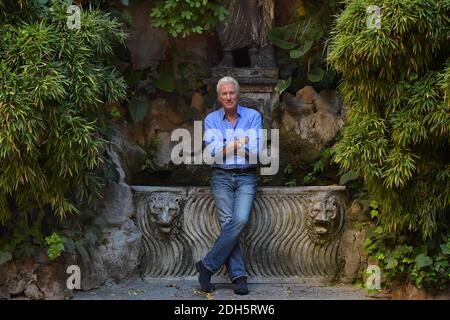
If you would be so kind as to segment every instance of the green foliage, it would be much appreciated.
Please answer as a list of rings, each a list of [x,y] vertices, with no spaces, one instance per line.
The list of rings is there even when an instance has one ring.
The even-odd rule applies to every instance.
[[[331,152],[329,148],[324,148],[321,153],[321,156],[319,160],[314,164],[313,169],[313,170],[304,176],[303,181],[305,184],[309,184],[313,183],[316,179],[318,175],[324,173],[325,167],[330,164],[331,164]]]
[[[293,187],[297,185],[297,180],[293,177],[295,172],[295,171],[291,164],[288,163],[284,169],[283,172],[284,177],[287,181],[285,183],[286,187],[287,186]]]
[[[198,111],[190,106],[192,95],[196,92],[206,93],[206,85],[203,81],[207,76],[207,68],[196,55],[191,52],[177,49],[176,46],[170,46],[168,51],[169,61],[159,67],[157,72],[150,74],[150,78],[155,87],[162,91],[162,95],[167,99],[168,103],[175,111],[179,113],[186,119],[198,119]]]
[[[112,106],[111,109],[110,114],[113,119],[118,119],[122,117],[122,116],[118,108],[116,107],[118,106]]]
[[[287,177],[291,176],[294,172],[294,169],[293,169],[291,164],[287,164],[287,165],[283,171],[284,175]]]
[[[12,258],[12,256],[10,252],[6,252],[0,251],[0,266],[5,263],[11,260]]]
[[[352,181],[358,178],[359,178],[359,174],[357,172],[350,170],[341,176],[340,179],[339,183],[340,185],[344,185],[348,183],[350,181]]]
[[[226,9],[218,1],[206,0],[189,0],[185,1],[171,0],[156,0],[155,5],[150,14],[153,26],[164,29],[173,37],[185,37],[193,33],[201,34],[206,31],[210,31],[219,21],[224,21],[228,13]]]
[[[45,242],[47,246],[47,254],[50,259],[50,260],[54,260],[60,256],[62,251],[64,251],[64,239],[59,236],[58,234],[54,233],[53,234],[45,238]]]
[[[153,85],[157,88],[163,91],[168,92],[173,92],[175,88],[175,80],[173,76],[167,72],[161,71],[152,80]]]
[[[295,179],[291,179],[284,184],[287,186],[292,187],[297,186],[297,180]]]
[[[415,234],[409,234],[393,236],[385,233],[382,226],[379,222],[374,228],[367,228],[366,231],[365,249],[369,254],[380,262],[380,266],[383,274],[389,281],[397,281],[414,283],[418,288],[425,287],[430,288],[443,289],[447,287],[450,280],[450,231],[448,227],[444,227],[439,234],[426,242]],[[371,217],[378,217],[378,211],[374,207],[372,211],[377,213]]]
[[[281,95],[284,91],[288,89],[291,84],[292,80],[292,79],[290,76],[287,80],[279,79],[276,86],[275,85],[274,91],[279,95]]]
[[[185,92],[189,97],[195,92],[206,91],[205,86],[204,80],[208,75],[209,70],[205,65],[201,63],[196,55],[191,52],[187,51],[181,51],[179,50],[173,53],[176,55],[177,67],[177,72],[173,75],[175,79],[174,91],[180,94]]]
[[[198,116],[196,109],[190,107],[191,98],[194,92],[206,92],[206,86],[203,81],[207,76],[207,66],[203,65],[199,62],[199,58],[189,51],[177,50],[175,46],[171,45],[167,51],[167,59],[156,68],[156,66],[143,70],[133,70],[131,63],[124,73],[124,76],[129,89],[128,94],[131,98],[128,104],[128,112],[132,121],[136,123],[144,119],[149,110],[149,104],[150,98],[161,97],[165,98],[169,102],[168,104],[187,119],[192,119]]]
[[[129,104],[129,112],[132,119],[134,123],[136,123],[140,121],[144,118],[147,113],[149,109],[149,100],[147,96],[145,95],[135,95],[134,97],[133,95]]]
[[[275,178],[268,176],[270,177],[263,177],[262,180],[263,185],[271,183],[274,179]]]
[[[292,83],[295,91],[300,86],[306,84],[305,79],[312,83],[329,88],[334,82],[336,74],[334,70],[328,67],[326,63],[327,41],[333,20],[333,15],[336,14],[341,4],[337,1],[322,0],[320,1],[300,1],[300,14],[294,18],[292,22],[285,26],[271,28],[268,36],[274,45],[284,50],[278,59],[281,69],[281,77],[285,79],[293,77]]]
[[[102,136],[105,115],[104,104],[116,102],[124,98],[126,86],[114,68],[108,66],[107,58],[112,52],[113,43],[124,40],[125,36],[116,20],[96,10],[81,12],[81,30],[71,30],[67,28],[66,2],[56,0],[41,4],[31,1],[1,1],[0,26],[0,227],[1,231],[0,250],[22,256],[32,255],[31,246],[44,247],[43,228],[58,227],[58,222],[51,219],[56,218],[60,221],[70,214],[79,213],[82,206],[89,204],[100,197],[104,182],[98,171],[100,164],[105,163],[102,148],[106,141]],[[51,234],[55,230],[45,230],[45,234]]]
[[[148,169],[152,171],[156,171],[157,167],[156,159],[159,145],[160,145],[160,141],[157,136],[154,136],[150,138],[149,144],[147,149],[146,158],[141,167],[142,170],[146,170]]]
[[[368,192],[379,201],[380,211],[378,217],[386,233],[397,234],[416,232],[424,239],[429,239],[437,232],[438,226],[450,211],[450,170],[448,152],[450,145],[450,64],[448,44],[449,38],[449,1],[413,0],[378,1],[350,0],[337,19],[330,48],[329,62],[342,74],[342,81],[339,88],[347,109],[347,121],[340,140],[333,149],[335,161],[346,171],[352,170],[363,178]],[[381,29],[368,29],[366,8],[370,5],[379,5],[382,14]]]

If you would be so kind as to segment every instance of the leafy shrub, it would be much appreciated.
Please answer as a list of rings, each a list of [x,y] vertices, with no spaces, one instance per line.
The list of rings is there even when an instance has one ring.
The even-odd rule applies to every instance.
[[[66,1],[25,1],[0,1],[0,229],[1,233],[0,248],[3,252],[16,252],[21,248],[29,248],[26,243],[44,247],[43,234],[51,234],[61,224],[53,218],[63,219],[69,214],[78,213],[83,205],[92,203],[101,196],[102,178],[99,174],[99,165],[105,162],[101,147],[105,144],[104,129],[105,103],[112,103],[123,99],[126,88],[124,82],[113,67],[109,66],[107,58],[112,52],[114,42],[125,40],[125,36],[116,20],[96,10],[81,12],[81,29],[67,29]]]
[[[340,140],[334,148],[334,158],[344,171],[352,170],[364,179],[366,188],[373,197],[379,200],[381,210],[379,218],[384,234],[399,235],[416,232],[425,240],[432,238],[450,211],[450,169],[448,151],[450,147],[450,64],[448,43],[449,39],[449,1],[413,0],[378,1],[350,0],[337,19],[330,48],[329,62],[343,75],[339,88],[347,109],[347,121]],[[381,29],[368,29],[366,8],[370,5],[379,5],[382,14]]]
[[[324,87],[331,87],[335,84],[336,72],[326,64],[327,44],[334,16],[342,5],[338,0],[324,0],[316,1],[307,0],[305,1],[299,1],[299,9],[295,18],[287,26],[278,26],[271,29],[269,33],[269,37],[273,44],[283,50],[279,53],[278,60],[281,71],[281,77],[284,79],[293,78],[292,85],[295,90],[304,85],[310,83]]]
[[[157,161],[157,153],[159,146],[161,142],[159,138],[156,136],[154,136],[150,138],[147,149],[146,158],[141,166],[142,171],[143,170],[148,170],[152,171],[156,170],[158,166]]]
[[[335,161],[352,177],[362,177],[370,196],[378,200],[372,207],[371,216],[377,221],[376,228],[368,230],[365,248],[371,256],[379,260],[383,274],[389,279],[413,283],[417,286],[443,288],[450,282],[449,249],[450,171],[448,151],[450,146],[450,64],[448,43],[450,34],[449,1],[413,0],[378,1],[350,0],[337,19],[330,48],[329,62],[341,73],[342,79],[339,89],[347,109],[347,121],[340,140],[333,149]],[[381,29],[370,29],[367,25],[367,9],[369,5],[379,5],[381,13]]]
[[[447,226],[441,229],[432,239],[425,241],[416,235],[411,233],[402,235],[389,236],[384,234],[383,225],[378,223],[375,227],[366,229],[366,239],[364,245],[366,250],[369,254],[380,262],[380,266],[383,271],[385,278],[391,281],[397,281],[405,283],[413,283],[419,288],[423,287],[441,289],[445,289],[450,282],[450,230]],[[371,215],[375,220],[378,215],[378,211],[374,208]]]
[[[206,31],[210,31],[219,21],[223,21],[226,17],[227,11],[218,1],[206,0],[192,0],[188,1],[166,0],[157,0],[154,7],[151,12],[152,23],[155,27],[165,29],[173,37],[181,36],[183,38],[193,33],[197,33],[200,34]]]
[[[45,242],[48,248],[47,250],[47,254],[50,259],[50,260],[54,260],[60,256],[62,251],[64,251],[64,239],[59,236],[58,234],[54,233],[52,235],[45,238]]]

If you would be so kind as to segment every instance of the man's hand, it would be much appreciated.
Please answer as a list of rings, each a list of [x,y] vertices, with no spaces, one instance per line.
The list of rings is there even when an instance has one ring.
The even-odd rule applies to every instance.
[[[237,156],[244,157],[245,157],[246,154],[244,150],[241,148],[249,143],[249,139],[248,137],[244,137],[237,140],[236,152]]]
[[[244,145],[248,144],[249,140],[249,138],[247,135],[246,137],[240,138],[238,141]]]
[[[240,144],[245,145],[247,145],[249,141],[249,139],[250,138],[246,137],[239,138],[241,139],[231,141],[228,145],[224,148],[223,153],[226,155],[230,153],[234,153],[235,151],[241,156],[245,154],[241,149],[240,146]]]

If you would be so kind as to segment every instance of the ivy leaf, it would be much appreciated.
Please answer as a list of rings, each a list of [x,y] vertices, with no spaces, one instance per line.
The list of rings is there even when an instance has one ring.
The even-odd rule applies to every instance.
[[[290,50],[294,48],[295,48],[296,44],[285,40],[283,39],[276,38],[272,38],[271,40],[273,44],[282,49],[286,50]]]
[[[370,207],[374,208],[375,209],[379,208],[378,207],[378,202],[375,200],[371,200],[370,203]]]
[[[378,211],[376,210],[371,210],[370,214],[372,218],[379,216],[378,215]]]
[[[402,262],[405,263],[410,263],[414,261],[410,258],[406,257],[402,259]]]
[[[0,265],[1,265],[11,260],[12,258],[12,256],[10,252],[4,252],[0,251]]]
[[[383,227],[381,226],[379,226],[375,229],[374,233],[379,235],[383,233]]]
[[[341,185],[345,185],[347,182],[355,180],[359,177],[359,174],[356,172],[351,170],[341,176],[339,183]]]
[[[323,78],[325,73],[323,69],[319,67],[315,67],[307,74],[308,80],[312,82],[320,82]]]
[[[160,72],[158,78],[153,78],[152,81],[154,86],[163,91],[168,92],[173,92],[175,87],[175,81],[173,76],[165,72]]]
[[[288,41],[284,39],[285,33],[284,29],[277,27],[273,27],[269,32],[269,38],[274,45],[281,48],[282,49],[286,50],[290,50],[294,49],[297,45],[296,43]]]
[[[293,59],[297,59],[301,57],[307,53],[310,49],[313,43],[313,41],[306,41],[304,44],[297,49],[295,50],[291,50],[290,53],[290,57]]]
[[[415,259],[416,265],[418,269],[420,269],[427,266],[431,265],[433,261],[432,259],[424,254],[419,254]]]
[[[395,268],[398,264],[398,260],[394,258],[390,257],[386,259],[387,264],[385,268],[388,269],[390,269]]]
[[[129,106],[129,109],[130,115],[134,123],[136,123],[140,121],[144,118],[148,111],[149,107],[149,102],[147,97],[145,96],[136,96],[131,99]]]
[[[449,255],[450,253],[450,243],[445,243],[447,244],[441,244],[440,246],[443,254]]]
[[[281,95],[285,90],[289,88],[290,84],[291,86],[292,78],[290,77],[286,80],[279,80],[275,88],[275,92]]]

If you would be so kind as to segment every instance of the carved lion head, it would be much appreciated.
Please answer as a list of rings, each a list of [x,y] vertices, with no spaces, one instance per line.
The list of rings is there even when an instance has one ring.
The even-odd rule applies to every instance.
[[[314,201],[306,217],[306,228],[311,240],[317,243],[324,243],[333,238],[335,234],[338,230],[341,218],[341,208],[338,201],[334,195],[328,195],[321,199]]]
[[[152,225],[156,226],[159,232],[167,235],[173,232],[177,232],[181,227],[181,223],[179,215],[181,211],[180,207],[183,199],[182,196],[173,193],[165,192],[158,193],[154,193],[150,196],[149,203],[149,218]]]

